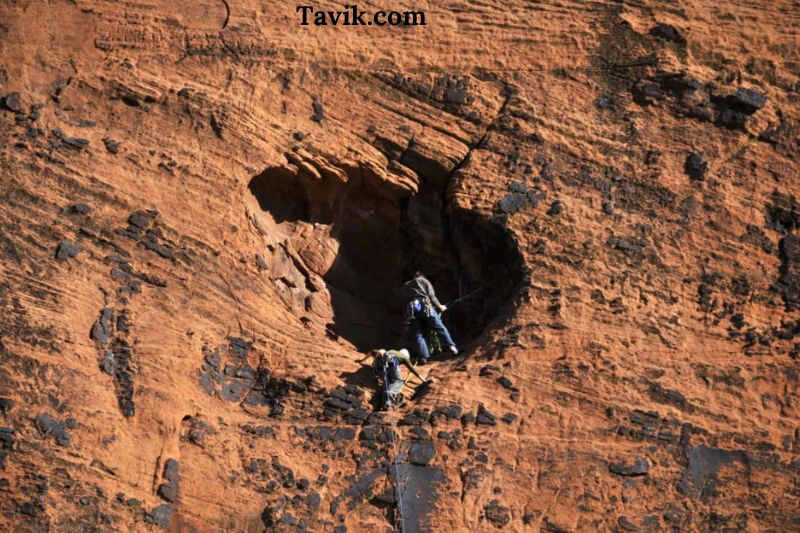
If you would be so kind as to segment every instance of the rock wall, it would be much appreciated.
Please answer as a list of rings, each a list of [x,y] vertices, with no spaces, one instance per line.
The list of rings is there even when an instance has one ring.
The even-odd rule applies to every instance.
[[[227,0],[110,2],[106,0],[18,1],[0,5],[0,273],[0,522],[7,530],[342,531],[524,531],[792,531],[800,528],[800,368],[800,217],[798,7],[793,1],[739,2],[400,2],[394,9],[425,9],[428,26],[408,28],[301,27],[293,4]],[[406,346],[397,286],[417,268],[425,270],[450,308],[445,316],[463,351],[422,368],[437,381],[396,412],[374,411],[368,348]]]

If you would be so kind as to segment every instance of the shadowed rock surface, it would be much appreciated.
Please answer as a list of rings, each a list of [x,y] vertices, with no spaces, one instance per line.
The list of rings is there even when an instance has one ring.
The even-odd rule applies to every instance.
[[[383,531],[403,525],[406,531],[792,531],[800,529],[800,237],[797,34],[797,2],[527,2],[427,2],[425,28],[300,28],[294,3],[212,0],[190,2],[77,0],[0,2],[0,524],[7,531]],[[444,318],[463,351],[456,357],[434,359],[421,370],[436,378],[397,412],[377,413],[371,404],[374,377],[363,356],[369,347],[407,347],[396,289],[416,268],[425,271],[449,308]]]

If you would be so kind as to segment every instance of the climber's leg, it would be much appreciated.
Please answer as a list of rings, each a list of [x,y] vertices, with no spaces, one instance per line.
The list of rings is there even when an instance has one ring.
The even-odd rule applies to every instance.
[[[453,354],[457,354],[458,350],[447,329],[443,323],[439,314],[435,309],[431,309],[427,320],[429,327],[439,334],[443,342]]]
[[[417,355],[418,361],[423,363],[427,361],[430,355],[424,333],[424,329],[426,325],[424,317],[419,316],[414,318],[412,326],[414,329],[414,335],[417,347]]]

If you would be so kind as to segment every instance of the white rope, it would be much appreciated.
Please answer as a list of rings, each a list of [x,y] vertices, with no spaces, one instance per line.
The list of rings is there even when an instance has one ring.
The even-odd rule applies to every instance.
[[[395,498],[397,502],[397,506],[399,517],[399,529],[400,533],[405,533],[404,518],[402,503],[403,490],[401,490],[398,461],[398,449],[396,436],[397,434],[394,417],[397,407],[394,401],[391,401],[391,411],[389,414],[392,432],[391,437],[393,446],[395,477]],[[386,400],[390,402],[388,378],[385,382]]]

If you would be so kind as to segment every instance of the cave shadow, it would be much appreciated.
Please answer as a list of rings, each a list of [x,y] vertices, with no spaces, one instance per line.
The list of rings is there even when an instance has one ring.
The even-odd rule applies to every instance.
[[[349,169],[347,179],[328,174],[314,175],[287,166],[269,168],[250,180],[249,189],[261,209],[272,217],[276,230],[292,237],[300,225],[324,225],[329,228],[328,238],[336,241],[336,256],[323,272],[315,272],[325,281],[333,313],[330,331],[350,341],[362,353],[375,348],[408,348],[414,353],[413,336],[403,326],[403,303],[399,297],[399,288],[418,270],[422,270],[435,287],[439,301],[450,306],[442,318],[459,346],[477,338],[518,289],[523,278],[523,260],[516,243],[502,222],[469,210],[451,208],[446,201],[444,188],[423,181],[415,194],[388,185],[355,169]],[[365,376],[356,375],[345,379],[360,380]]]

